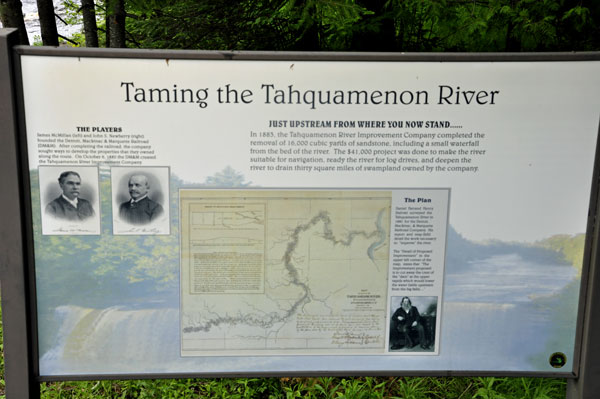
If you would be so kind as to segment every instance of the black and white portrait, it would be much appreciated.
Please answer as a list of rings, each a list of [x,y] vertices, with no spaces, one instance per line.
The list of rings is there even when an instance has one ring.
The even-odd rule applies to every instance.
[[[39,171],[40,195],[42,222],[42,233],[47,235],[92,234],[90,235],[100,234],[98,169],[94,167],[70,166],[40,166]]]
[[[169,169],[165,167],[143,167],[139,168],[127,167],[112,167],[111,172],[111,180],[113,200],[113,228],[114,234],[169,234]]]
[[[416,352],[430,352],[434,351],[435,343],[438,296],[406,296],[391,297],[391,306],[389,340],[389,351]]]

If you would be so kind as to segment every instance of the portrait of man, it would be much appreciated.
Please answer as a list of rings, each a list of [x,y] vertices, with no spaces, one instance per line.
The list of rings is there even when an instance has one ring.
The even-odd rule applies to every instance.
[[[133,225],[146,225],[151,223],[161,216],[164,212],[162,205],[150,198],[151,193],[151,189],[148,178],[145,174],[137,173],[130,176],[128,180],[128,189],[130,197],[128,201],[121,203],[119,207],[119,217],[124,221]]]
[[[395,350],[403,348],[411,349],[418,343],[422,349],[429,349],[430,345],[426,336],[426,330],[424,324],[425,320],[421,316],[416,306],[413,306],[409,297],[405,296],[401,301],[400,306],[393,314],[390,321],[390,349]],[[415,342],[416,338],[419,341]]]
[[[56,198],[47,204],[45,210],[46,215],[65,221],[77,222],[92,218],[95,214],[93,207],[89,201],[80,197],[80,193],[82,181],[80,174],[74,171],[63,171],[60,175],[58,179],[59,186],[62,191],[61,195]]]

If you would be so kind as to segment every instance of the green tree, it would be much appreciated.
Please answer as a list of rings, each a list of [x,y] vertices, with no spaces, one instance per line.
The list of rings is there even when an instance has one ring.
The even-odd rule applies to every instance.
[[[129,46],[147,48],[230,50],[375,51],[538,51],[591,50],[600,49],[600,2],[584,2],[577,0],[240,0],[209,1],[205,0],[96,0],[97,17],[106,19],[106,47]],[[63,0],[80,14],[93,9],[90,4],[93,0],[84,0],[86,6],[78,7],[70,0]],[[93,31],[92,18],[87,15],[86,31]]]

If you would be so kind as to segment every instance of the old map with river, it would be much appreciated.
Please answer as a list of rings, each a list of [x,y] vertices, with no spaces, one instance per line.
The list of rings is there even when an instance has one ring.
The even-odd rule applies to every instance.
[[[387,278],[388,269],[391,191],[329,190],[294,190],[284,191],[262,190],[180,190],[181,220],[181,352],[183,356],[259,354],[320,354],[381,353],[385,347]]]

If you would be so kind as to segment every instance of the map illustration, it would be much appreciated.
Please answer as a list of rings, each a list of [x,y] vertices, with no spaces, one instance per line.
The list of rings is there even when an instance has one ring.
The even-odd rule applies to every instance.
[[[388,268],[391,195],[390,191],[344,191],[200,190],[181,190],[181,339],[183,356],[240,354],[345,353],[380,353],[385,346],[387,276]]]

